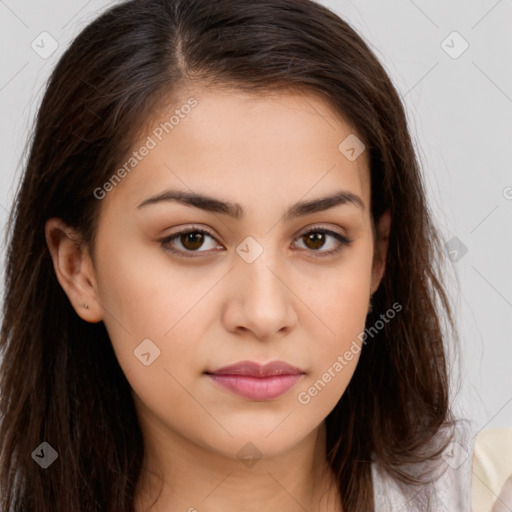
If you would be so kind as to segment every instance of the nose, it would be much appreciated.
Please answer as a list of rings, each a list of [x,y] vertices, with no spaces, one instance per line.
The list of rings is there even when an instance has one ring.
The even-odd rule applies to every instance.
[[[266,248],[254,261],[250,262],[239,256],[235,257],[234,266],[229,274],[229,290],[223,312],[223,323],[230,332],[250,332],[258,339],[265,341],[284,335],[290,331],[297,321],[293,300],[297,300],[291,286],[289,275],[275,253]]]

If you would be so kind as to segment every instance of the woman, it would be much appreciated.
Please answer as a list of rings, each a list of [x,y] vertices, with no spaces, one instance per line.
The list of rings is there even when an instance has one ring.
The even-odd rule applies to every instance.
[[[11,218],[1,345],[3,350],[0,484],[2,510],[58,511],[275,510],[285,511],[466,510],[468,473],[469,443],[460,434],[451,411],[442,326],[443,313],[453,323],[440,272],[441,246],[426,203],[423,185],[400,98],[378,60],[349,25],[327,9],[309,0],[138,0],[117,4],[84,29],[59,61],[39,110],[30,154]]]

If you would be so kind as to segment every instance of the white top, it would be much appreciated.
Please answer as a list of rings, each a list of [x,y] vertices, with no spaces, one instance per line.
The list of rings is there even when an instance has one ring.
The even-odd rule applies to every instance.
[[[472,511],[477,512],[510,512],[512,508],[512,426],[508,427],[500,427],[488,428],[480,431],[475,439],[473,463],[473,478],[471,491]]]
[[[474,447],[469,425],[466,421],[459,421],[454,432],[454,438],[438,461],[428,463],[430,467],[434,468],[434,475],[428,485],[408,489],[405,485],[401,487],[387,474],[374,463],[372,465],[372,475],[374,491],[375,512],[471,512],[471,506],[470,500],[471,492],[472,463]],[[420,468],[416,468],[417,474],[420,474]]]

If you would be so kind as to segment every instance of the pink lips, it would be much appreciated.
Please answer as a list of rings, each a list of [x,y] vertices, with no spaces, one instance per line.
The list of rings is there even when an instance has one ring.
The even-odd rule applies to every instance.
[[[277,397],[283,394],[294,386],[304,373],[304,372],[288,364],[281,361],[275,361],[263,366],[257,363],[250,361],[244,361],[210,372],[205,372],[212,380],[236,394],[252,400],[269,400]]]

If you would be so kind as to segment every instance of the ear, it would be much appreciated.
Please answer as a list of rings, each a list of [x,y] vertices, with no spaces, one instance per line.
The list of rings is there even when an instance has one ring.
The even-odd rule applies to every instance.
[[[391,222],[391,218],[389,210],[386,210],[381,216],[378,222],[377,228],[378,236],[374,253],[374,258],[372,272],[371,294],[373,295],[378,288],[383,277],[384,276],[389,237]]]
[[[93,323],[101,321],[103,317],[99,299],[95,275],[92,263],[87,246],[81,240],[77,233],[60,219],[52,218],[46,221],[45,230],[46,240],[50,251],[57,279],[78,315],[84,320]]]

